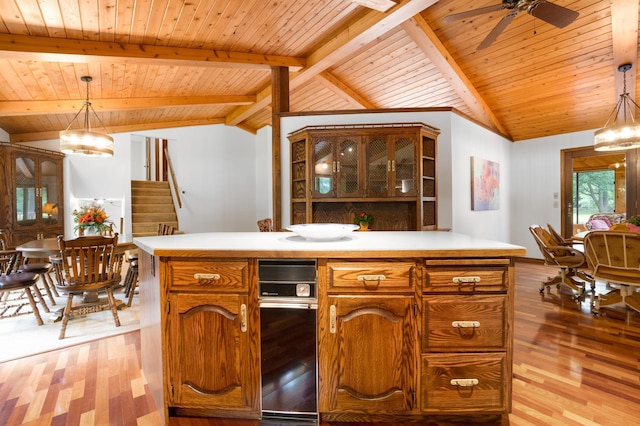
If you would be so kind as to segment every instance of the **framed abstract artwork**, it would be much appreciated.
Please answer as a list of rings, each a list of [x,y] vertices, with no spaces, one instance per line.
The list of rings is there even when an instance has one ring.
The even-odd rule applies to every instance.
[[[471,208],[476,211],[487,210],[495,210],[499,209],[500,189],[500,180],[499,163],[472,156],[471,159]]]

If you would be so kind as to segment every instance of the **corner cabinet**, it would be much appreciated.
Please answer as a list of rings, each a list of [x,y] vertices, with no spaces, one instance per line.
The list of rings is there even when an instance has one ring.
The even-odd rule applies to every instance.
[[[31,240],[53,237],[64,234],[64,208],[63,165],[64,153],[6,143],[0,143],[0,168],[2,175],[0,186],[0,227],[8,238],[10,246],[16,246]]]
[[[351,223],[358,212],[365,211],[374,217],[373,230],[429,230],[437,228],[436,162],[437,137],[440,131],[423,123],[398,123],[389,124],[313,126],[300,129],[288,135],[291,145],[291,223]]]

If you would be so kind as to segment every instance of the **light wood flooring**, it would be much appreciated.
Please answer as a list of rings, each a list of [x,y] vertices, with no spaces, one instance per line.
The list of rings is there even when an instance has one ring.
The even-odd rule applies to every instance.
[[[508,422],[513,425],[634,425],[640,423],[640,314],[628,315],[622,310],[609,310],[607,315],[592,316],[587,302],[576,303],[569,294],[559,293],[554,287],[549,294],[541,295],[538,291],[541,281],[554,274],[554,270],[536,263],[517,262],[516,274],[515,340],[513,390],[513,409]],[[0,364],[0,425],[159,425],[159,419],[140,369],[139,359],[140,341],[138,331],[19,360]],[[171,426],[256,426],[256,421],[183,419],[171,420]]]

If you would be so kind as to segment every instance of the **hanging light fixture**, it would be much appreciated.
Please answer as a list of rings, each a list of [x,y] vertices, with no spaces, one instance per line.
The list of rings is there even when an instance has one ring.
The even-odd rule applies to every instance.
[[[626,73],[632,66],[630,63],[619,66],[618,71],[623,72],[624,80],[623,92],[603,128],[600,129],[595,132],[595,142],[594,149],[597,151],[611,151],[638,148],[640,147],[640,123],[635,121],[635,108],[640,108],[637,103],[630,98],[626,86]],[[620,122],[617,121],[620,117]]]
[[[87,96],[84,105],[78,112],[70,123],[66,130],[60,132],[60,150],[66,154],[76,154],[90,156],[96,156],[109,157],[113,155],[113,138],[108,135],[105,127],[89,101],[89,84],[93,78],[89,76],[82,76],[81,80],[87,84]],[[104,133],[92,131],[90,121],[90,110],[98,121],[104,130]],[[84,110],[84,129],[70,130],[70,127]]]

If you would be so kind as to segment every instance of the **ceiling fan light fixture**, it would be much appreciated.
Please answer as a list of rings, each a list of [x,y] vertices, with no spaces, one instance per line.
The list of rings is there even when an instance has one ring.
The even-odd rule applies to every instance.
[[[89,76],[84,76],[80,79],[87,84],[87,95],[86,100],[83,106],[74,117],[65,130],[60,132],[60,149],[63,153],[68,154],[90,156],[109,157],[113,156],[113,146],[114,142],[112,137],[108,135],[105,127],[89,101],[89,84],[93,79]],[[104,133],[92,131],[90,123],[90,113],[91,111],[104,130]],[[84,128],[71,130],[70,127],[84,111]]]
[[[640,123],[635,121],[635,109],[640,109],[637,103],[631,99],[626,87],[626,72],[631,68],[631,64],[623,64],[617,70],[624,73],[624,81],[623,92],[604,126],[596,131],[594,135],[594,150],[599,151],[613,151],[640,148]],[[619,117],[622,122],[618,122]]]

